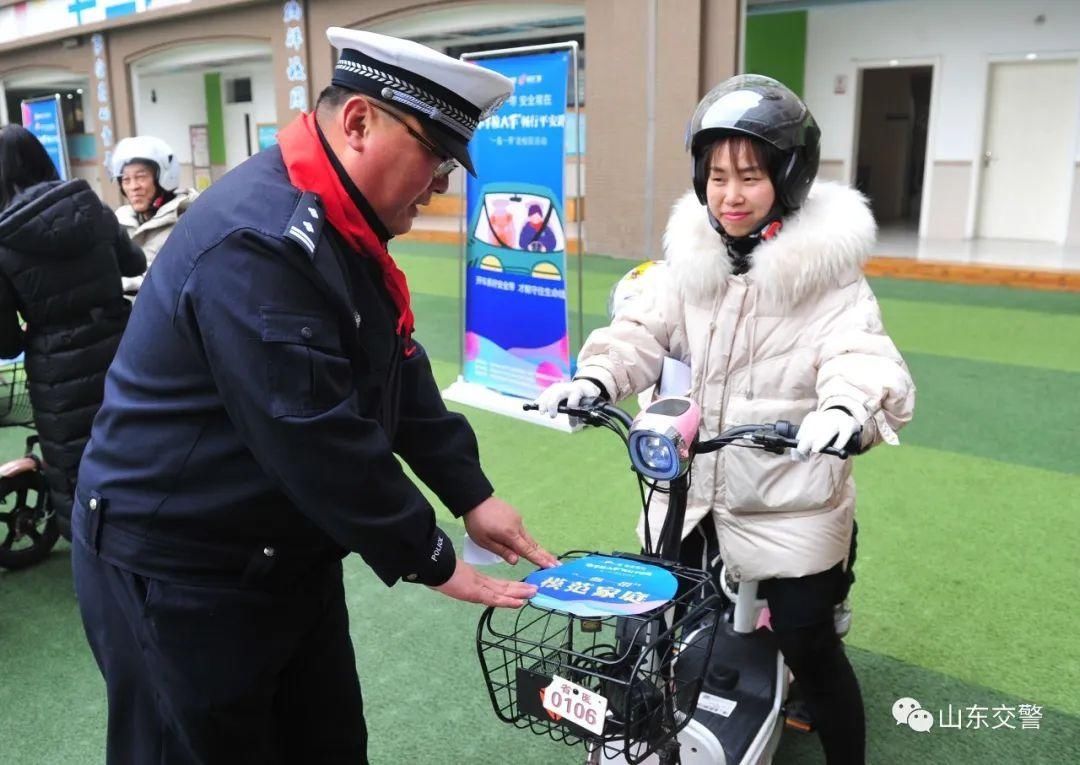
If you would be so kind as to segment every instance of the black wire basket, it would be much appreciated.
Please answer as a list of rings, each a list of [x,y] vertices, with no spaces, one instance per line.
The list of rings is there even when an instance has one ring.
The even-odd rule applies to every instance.
[[[34,417],[29,397],[27,380],[24,366],[22,362],[17,362],[9,365],[0,366],[0,426],[32,426]]]
[[[645,560],[670,572],[677,580],[676,596],[662,607],[634,616],[583,617],[528,604],[518,610],[488,608],[482,615],[477,632],[478,654],[494,710],[502,721],[570,745],[583,742],[612,758],[622,756],[630,763],[639,763],[670,741],[690,721],[696,709],[723,602],[713,578],[707,572],[656,559],[613,552],[610,557]],[[557,676],[607,699],[607,712],[599,735],[543,708],[543,692]],[[593,553],[574,551],[561,558],[564,563]]]

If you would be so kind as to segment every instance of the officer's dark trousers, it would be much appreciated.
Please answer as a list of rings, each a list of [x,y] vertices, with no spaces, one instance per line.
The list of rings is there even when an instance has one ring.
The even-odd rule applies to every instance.
[[[366,731],[344,596],[340,561],[326,565],[304,577],[270,589],[186,585],[145,578],[105,562],[77,538],[72,551],[76,589],[88,640],[106,682],[109,709],[107,759],[110,765],[194,763],[366,763]]]

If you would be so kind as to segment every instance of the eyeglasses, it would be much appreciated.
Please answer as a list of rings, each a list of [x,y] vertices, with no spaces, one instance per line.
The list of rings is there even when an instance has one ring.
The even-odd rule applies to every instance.
[[[122,186],[137,185],[141,185],[153,179],[153,175],[150,173],[141,172],[130,176],[122,176],[120,182]]]
[[[422,134],[415,130],[401,117],[373,100],[369,100],[368,103],[401,124],[413,138],[437,157],[441,159],[440,164],[433,170],[433,179],[441,179],[447,176],[460,165],[458,161],[448,155]]]

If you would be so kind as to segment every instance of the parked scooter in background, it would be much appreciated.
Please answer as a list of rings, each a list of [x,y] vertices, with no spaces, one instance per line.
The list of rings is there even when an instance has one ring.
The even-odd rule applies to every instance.
[[[0,567],[13,570],[27,567],[45,559],[56,544],[59,534],[57,520],[51,506],[50,495],[42,468],[42,459],[37,452],[38,438],[36,434],[27,437],[24,455],[0,465]],[[22,427],[33,428],[33,413],[29,400],[25,371],[21,360],[0,368],[0,427]]]

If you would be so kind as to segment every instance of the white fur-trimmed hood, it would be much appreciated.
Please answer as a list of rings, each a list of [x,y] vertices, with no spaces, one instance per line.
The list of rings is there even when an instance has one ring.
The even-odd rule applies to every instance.
[[[782,230],[774,239],[760,244],[752,253],[752,266],[748,276],[771,300],[781,304],[795,304],[814,292],[848,283],[859,273],[875,242],[876,225],[863,194],[849,187],[831,182],[818,182],[812,188],[807,200],[797,213],[785,219]],[[675,283],[689,297],[698,301],[707,300],[718,293],[733,268],[721,237],[711,228],[705,208],[691,190],[675,203],[663,237],[665,258]]]

